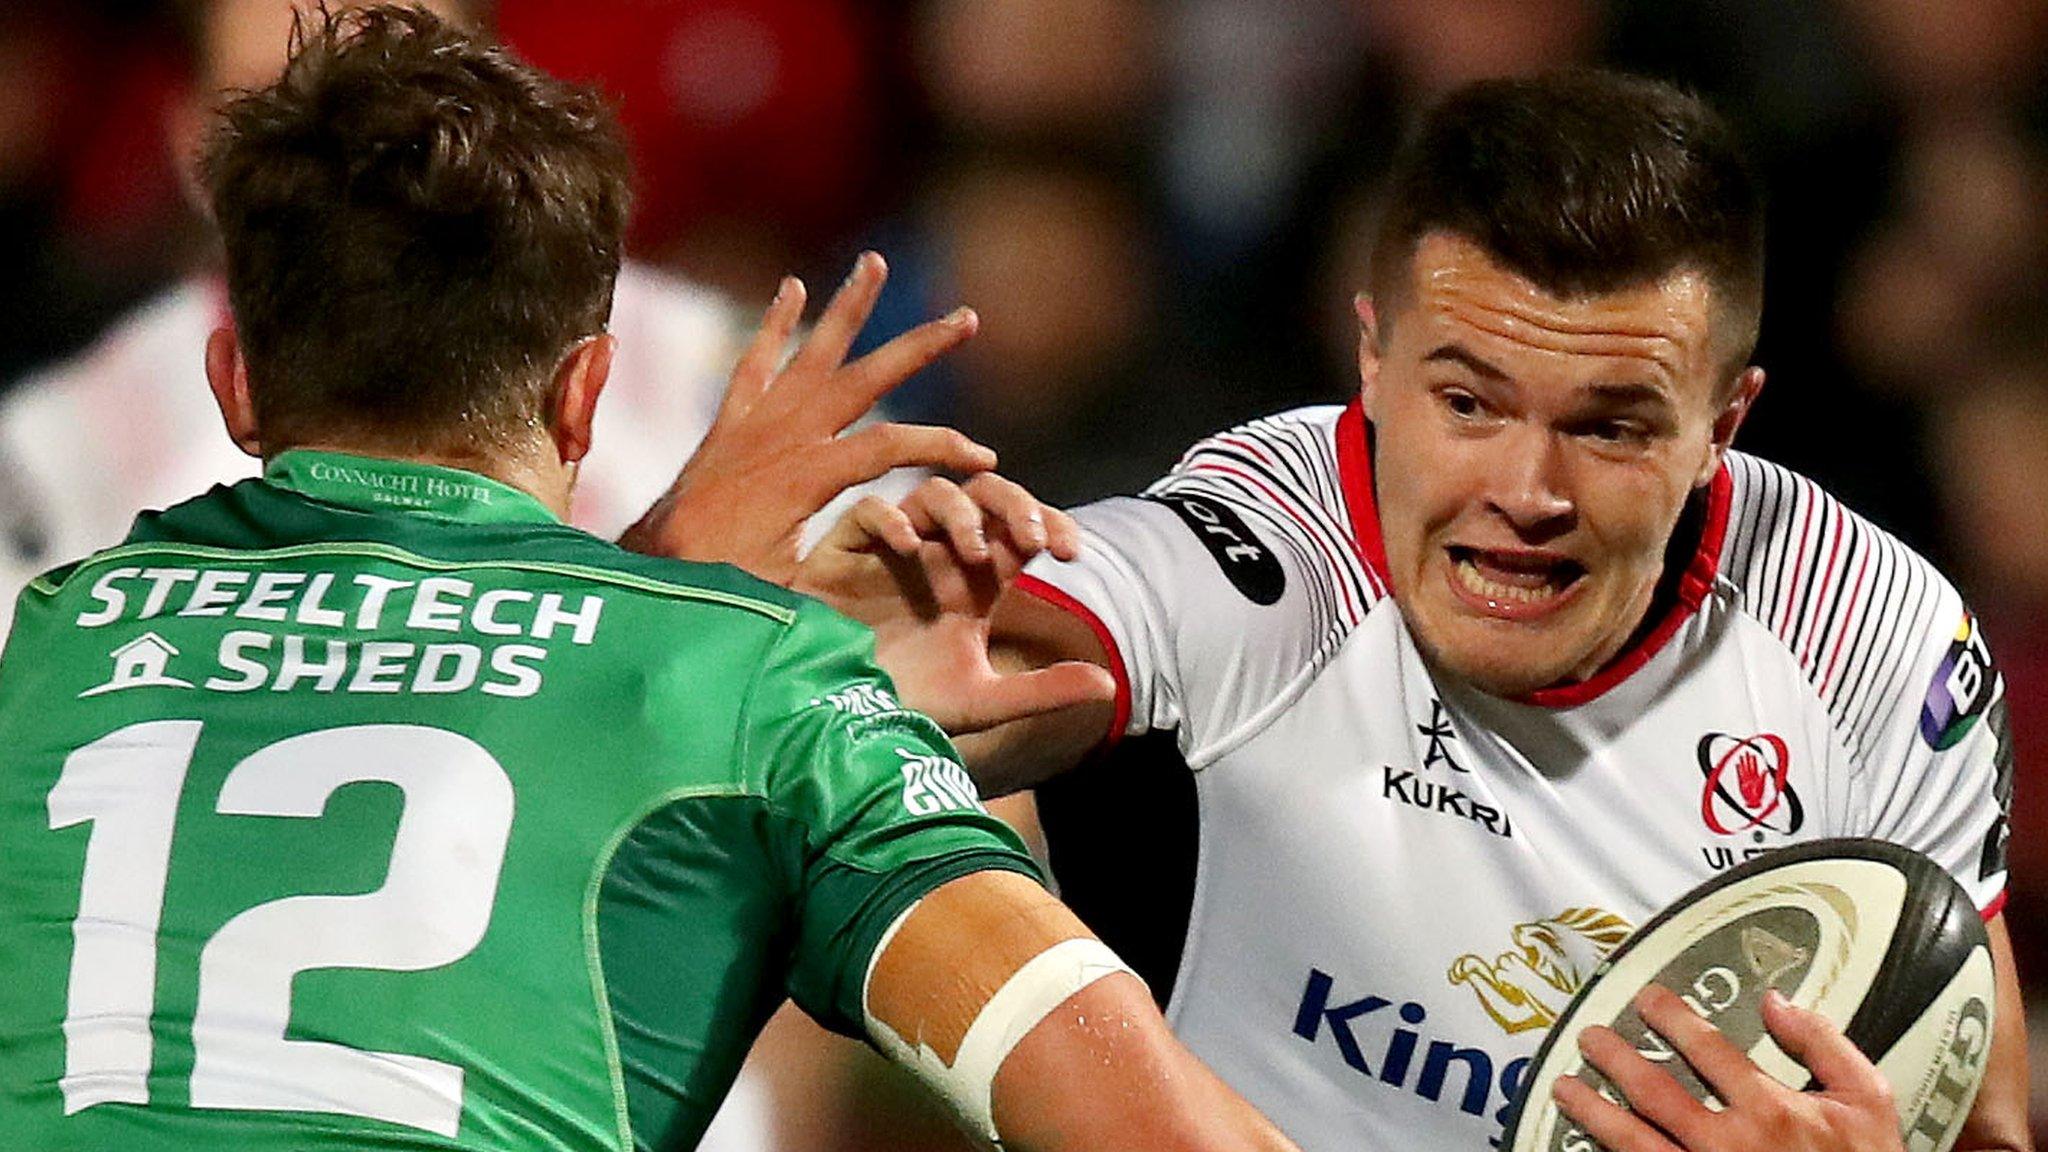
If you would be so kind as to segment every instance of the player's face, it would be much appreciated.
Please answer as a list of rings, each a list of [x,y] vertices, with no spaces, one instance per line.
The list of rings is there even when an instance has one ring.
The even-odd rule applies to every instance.
[[[1649,611],[1669,540],[1690,491],[1709,481],[1762,376],[1751,370],[1728,400],[1712,331],[1709,285],[1691,271],[1609,295],[1561,300],[1495,264],[1479,247],[1453,235],[1431,234],[1416,247],[1408,295],[1362,344],[1365,409],[1376,430],[1375,479],[1390,575],[1402,616],[1422,649],[1438,666],[1494,694],[1513,696],[1589,677],[1622,650]]]

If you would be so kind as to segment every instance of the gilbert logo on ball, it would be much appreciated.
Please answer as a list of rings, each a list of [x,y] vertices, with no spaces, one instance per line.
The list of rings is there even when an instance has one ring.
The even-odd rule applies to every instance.
[[[1589,1025],[1607,1024],[1712,1108],[1720,1104],[1679,1056],[1645,1025],[1632,1006],[1636,994],[1653,981],[1674,990],[1773,1077],[1792,1088],[1807,1088],[1811,1075],[1772,1041],[1761,1021],[1762,996],[1772,988],[1836,1024],[1879,1068],[1891,1085],[1907,1152],[1947,1152],[1959,1133],[1980,1085],[1991,1038],[1994,997],[1992,962],[1983,921],[1966,892],[1933,860],[1898,846],[1874,840],[1832,838],[1767,853],[1692,890],[1635,933],[1586,982],[1539,1049],[1500,1147],[1509,1152],[1593,1152],[1599,1145],[1560,1112],[1551,1098],[1556,1079],[1576,1074],[1614,1099],[1620,1096],[1579,1056],[1578,1036]]]

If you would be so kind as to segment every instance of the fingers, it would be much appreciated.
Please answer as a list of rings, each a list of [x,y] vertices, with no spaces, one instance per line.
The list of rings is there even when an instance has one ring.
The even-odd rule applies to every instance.
[[[1643,1121],[1658,1126],[1689,1147],[1704,1147],[1703,1137],[1714,1116],[1701,1102],[1693,1098],[1666,1069],[1650,1061],[1612,1029],[1598,1025],[1581,1032],[1578,1044],[1583,1055],[1626,1099],[1630,1109]]]
[[[912,376],[972,337],[978,331],[979,317],[972,309],[961,307],[941,319],[927,322],[898,336],[853,363],[834,380],[834,388],[820,391],[811,401],[819,407],[821,419],[828,415],[841,429],[872,409],[879,400]]]
[[[958,485],[941,477],[934,477],[919,487],[904,503],[903,509],[920,536],[946,540],[957,556],[971,564],[982,564],[991,560],[992,556],[982,508]]]
[[[1643,1020],[1676,1050],[1706,1084],[1726,1103],[1741,1106],[1766,1092],[1766,1083],[1773,1084],[1748,1056],[1669,988],[1653,982],[1637,995],[1635,1005]]]
[[[1063,661],[1041,669],[1000,677],[977,696],[977,706],[969,730],[979,730],[1080,705],[1110,702],[1115,696],[1115,680],[1105,668],[1083,661]]]
[[[783,277],[752,340],[734,368],[720,415],[729,410],[742,413],[757,400],[773,379],[803,312],[806,296],[804,284],[794,277]]]
[[[928,539],[938,532],[958,542],[971,532],[980,549],[974,552],[956,546],[956,553],[969,563],[993,565],[997,579],[1007,584],[1028,561],[1048,549],[1056,530],[1067,559],[1078,551],[1078,527],[1071,518],[1041,503],[1019,484],[993,473],[981,473],[958,485],[939,477],[928,481],[904,503],[914,526]]]
[[[1822,1088],[1834,1093],[1889,1097],[1890,1085],[1881,1072],[1844,1034],[1821,1015],[1795,1006],[1774,988],[1764,997],[1763,1014],[1765,1026],[1783,1050],[1811,1071]]]
[[[1673,1144],[1640,1118],[1607,1098],[1576,1076],[1566,1076],[1556,1081],[1553,1088],[1553,1097],[1565,1115],[1603,1148],[1613,1152],[1680,1152]],[[1577,1146],[1567,1141],[1566,1147]]]
[[[971,477],[965,482],[964,490],[989,516],[993,529],[1006,536],[1020,556],[1027,559],[1041,552],[1048,543],[1046,508],[1020,485],[991,471]]]
[[[879,496],[868,495],[859,500],[835,525],[828,538],[830,544],[843,550],[859,550],[877,544],[901,556],[914,555],[922,544],[909,516],[900,508]]]
[[[886,264],[877,253],[867,251],[860,254],[847,278],[829,302],[809,336],[790,363],[791,371],[829,373],[841,364],[872,311],[887,275]]]
[[[872,480],[897,467],[920,467],[950,472],[975,473],[994,468],[997,454],[954,429],[935,426],[887,423],[862,428],[818,448],[810,473],[814,480],[829,487],[828,497],[848,487]]]
[[[1067,513],[1049,506],[1043,506],[1047,531],[1047,551],[1062,561],[1072,561],[1081,554],[1081,530],[1077,521]]]
[[[1077,544],[1078,528],[1070,517],[1040,503],[1018,484],[991,473],[982,473],[959,485],[942,477],[931,477],[897,507],[874,495],[865,496],[837,521],[818,548],[847,552],[886,550],[907,559],[916,557],[924,541],[940,542],[952,555],[952,563],[986,572],[961,574],[959,578],[979,585],[992,577],[994,584],[982,590],[992,594],[1013,580],[1028,561],[1056,543],[1071,555]]]

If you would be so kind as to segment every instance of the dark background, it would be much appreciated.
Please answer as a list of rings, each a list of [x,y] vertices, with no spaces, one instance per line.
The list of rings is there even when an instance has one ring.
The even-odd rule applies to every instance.
[[[2011,923],[2024,978],[2048,991],[2043,920],[2048,793],[2032,777],[2048,751],[2048,136],[2048,5],[2038,0],[975,0],[498,0],[503,34],[536,62],[611,90],[633,134],[642,179],[633,250],[757,307],[785,269],[827,286],[861,246],[880,247],[896,270],[869,341],[965,301],[983,314],[981,337],[898,397],[903,415],[955,423],[1001,450],[1008,473],[1064,503],[1143,485],[1198,435],[1266,410],[1345,398],[1356,385],[1350,295],[1362,286],[1378,178],[1407,117],[1435,92],[1478,76],[1594,61],[1675,79],[1705,94],[1740,124],[1769,178],[1773,230],[1761,362],[1771,381],[1740,445],[1809,474],[1940,563],[1966,590],[2005,669],[2020,752]],[[162,0],[3,0],[0,30],[0,382],[81,348],[125,309],[211,257],[205,232],[183,197],[162,129],[192,72],[173,5]],[[864,1064],[819,1066],[782,1117],[787,1148],[949,1145],[941,1128],[890,1137],[901,1087]]]

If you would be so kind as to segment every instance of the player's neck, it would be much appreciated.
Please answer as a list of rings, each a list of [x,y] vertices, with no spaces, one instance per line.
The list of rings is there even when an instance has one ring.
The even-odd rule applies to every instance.
[[[488,453],[472,449],[398,449],[389,445],[344,439],[324,439],[292,444],[278,450],[295,449],[338,453],[462,470],[477,474],[529,494],[566,522],[569,514],[570,496],[576,473],[574,465],[564,463],[550,453],[547,461],[539,459],[540,454],[511,451]]]

